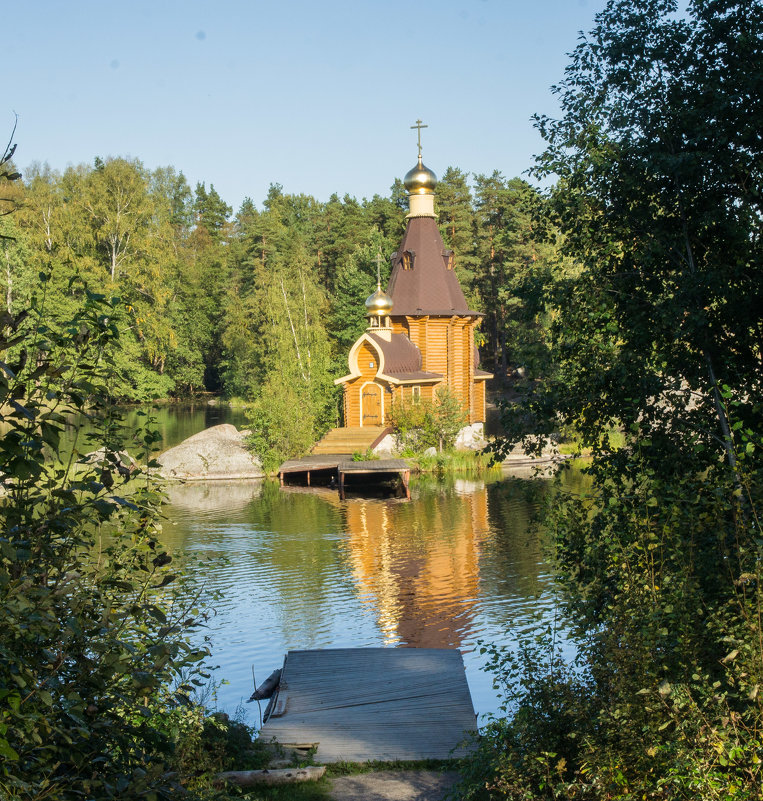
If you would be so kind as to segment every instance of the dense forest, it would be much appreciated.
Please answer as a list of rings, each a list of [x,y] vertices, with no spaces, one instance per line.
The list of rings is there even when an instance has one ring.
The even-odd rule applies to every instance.
[[[176,166],[147,170],[139,160],[95,157],[93,164],[67,168],[62,174],[35,163],[13,190],[16,213],[3,219],[3,268],[0,276],[5,308],[10,312],[25,307],[39,287],[39,272],[49,274],[47,303],[52,313],[64,317],[81,295],[83,287],[122,299],[124,335],[113,392],[116,399],[130,401],[189,396],[202,390],[251,400],[267,384],[270,371],[291,370],[312,387],[341,372],[349,347],[365,325],[363,302],[375,287],[377,253],[383,254],[382,280],[389,275],[388,261],[403,233],[408,200],[399,178],[388,196],[359,201],[348,194],[321,202],[310,196],[286,194],[274,184],[259,207],[247,198],[235,215],[213,186],[200,183],[193,190]],[[521,297],[551,266],[556,252],[543,235],[540,195],[523,179],[506,179],[500,174],[470,176],[455,168],[446,168],[437,189],[437,209],[443,237],[457,255],[456,269],[468,299],[485,314],[482,349],[486,364],[505,375],[511,366],[535,359],[530,332],[540,309],[524,309]]]
[[[321,202],[307,195],[289,195],[273,184],[259,208],[247,198],[235,215],[213,186],[200,183],[192,190],[181,171],[171,166],[148,171],[138,160],[95,158],[92,166],[69,167],[61,174],[39,164],[29,168],[14,189],[16,213],[2,218],[3,266],[0,277],[7,312],[24,309],[44,285],[46,307],[54,319],[67,319],[86,290],[119,299],[120,346],[113,351],[114,373],[110,390],[115,401],[130,402],[187,397],[200,392],[218,393],[249,403],[259,452],[283,458],[303,452],[328,428],[340,424],[340,393],[332,380],[345,373],[349,348],[366,325],[364,300],[375,288],[378,253],[382,256],[382,280],[388,279],[391,257],[404,231],[408,198],[398,178],[388,197],[359,201],[348,195]],[[457,254],[456,269],[468,299],[486,315],[480,335],[484,362],[505,378],[518,364],[531,373],[544,370],[548,359],[542,290],[547,276],[563,264],[542,214],[543,199],[525,180],[504,178],[500,173],[470,177],[456,168],[447,168],[437,189],[437,210],[444,239]]]

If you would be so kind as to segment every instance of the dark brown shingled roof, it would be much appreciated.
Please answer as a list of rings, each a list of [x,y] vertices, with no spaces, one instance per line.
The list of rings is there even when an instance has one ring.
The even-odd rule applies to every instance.
[[[409,220],[407,228],[393,263],[393,267],[387,291],[394,301],[392,316],[405,315],[434,315],[438,316],[465,315],[477,315],[478,313],[469,309],[455,273],[446,266],[447,253],[435,220],[430,217],[414,217]],[[413,253],[412,269],[404,269],[403,256],[406,251]]]
[[[441,374],[422,371],[422,356],[419,349],[406,335],[398,333],[392,333],[389,341],[374,333],[368,331],[368,335],[384,355],[384,374],[402,380],[421,380],[441,378]]]

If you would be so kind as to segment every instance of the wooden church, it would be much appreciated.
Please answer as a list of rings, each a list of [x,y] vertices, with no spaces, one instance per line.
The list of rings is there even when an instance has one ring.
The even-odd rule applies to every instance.
[[[437,179],[435,173],[422,164],[420,141],[418,163],[405,175],[404,184],[411,201],[406,230],[397,252],[392,255],[392,271],[386,292],[379,286],[366,302],[368,327],[351,348],[349,355],[349,373],[334,382],[344,387],[344,428],[383,430],[393,403],[433,400],[438,387],[447,386],[461,401],[471,434],[481,435],[485,416],[485,381],[493,375],[480,369],[474,333],[482,314],[469,308],[454,270],[455,254],[446,248],[437,225],[434,202]]]

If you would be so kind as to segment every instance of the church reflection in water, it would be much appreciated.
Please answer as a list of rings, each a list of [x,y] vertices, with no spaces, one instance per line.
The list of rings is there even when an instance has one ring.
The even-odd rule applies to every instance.
[[[361,602],[372,606],[385,643],[422,647],[459,647],[472,629],[472,619],[479,592],[479,554],[490,535],[487,488],[483,482],[457,480],[450,493],[427,493],[414,505],[393,500],[349,498],[343,506],[346,537],[343,544]]]

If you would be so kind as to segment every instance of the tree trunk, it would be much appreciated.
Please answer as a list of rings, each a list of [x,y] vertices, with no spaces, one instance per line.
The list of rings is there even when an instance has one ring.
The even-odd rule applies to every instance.
[[[6,265],[6,305],[7,311],[10,315],[12,312],[12,292],[13,278],[11,268],[11,263],[7,245],[5,249]]]
[[[302,377],[306,385],[308,382],[308,377],[305,372],[302,359],[297,336],[295,328],[293,323],[283,279],[279,278],[280,285],[282,290],[287,317],[291,330],[295,348],[296,355]]]
[[[712,360],[706,341],[703,345],[702,352],[706,365],[711,386],[713,401],[723,437],[723,443],[728,463],[734,475],[737,485],[741,484],[738,472],[736,455],[734,451],[730,425],[719,387]],[[687,222],[682,210],[683,233],[689,271],[693,278],[696,274],[696,269]]]

